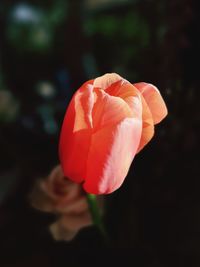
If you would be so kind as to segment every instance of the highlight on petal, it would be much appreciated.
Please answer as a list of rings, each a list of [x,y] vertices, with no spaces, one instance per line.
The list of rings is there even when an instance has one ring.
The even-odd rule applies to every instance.
[[[74,125],[73,132],[76,132],[80,130],[85,129],[92,128],[92,111],[94,103],[93,85],[87,84],[86,86],[79,89],[76,94],[74,98],[74,106],[75,112]]]
[[[167,114],[167,108],[163,99],[159,91],[154,85],[142,82],[133,84],[140,92],[144,98],[152,114],[153,119],[154,123],[155,124],[159,123]]]
[[[95,79],[94,80],[93,84],[95,88],[96,87],[104,90],[110,86],[114,83],[118,81],[124,79],[121,76],[115,73],[109,73],[104,75],[103,75]]]
[[[112,125],[106,128],[103,128],[94,134],[93,133],[87,164],[87,170],[86,179],[83,185],[85,191],[95,194],[107,194],[112,192],[119,188],[123,182],[128,172],[129,168],[138,148],[140,140],[142,128],[142,124],[141,119],[137,118],[126,118],[120,123],[116,125]]]

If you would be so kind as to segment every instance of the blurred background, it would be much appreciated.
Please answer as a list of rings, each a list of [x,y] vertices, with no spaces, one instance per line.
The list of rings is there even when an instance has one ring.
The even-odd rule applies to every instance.
[[[70,243],[53,241],[46,228],[48,224],[55,217],[34,210],[30,207],[27,196],[36,177],[45,176],[58,162],[57,148],[60,128],[66,108],[74,92],[87,80],[108,72],[116,72],[133,83],[143,81],[152,83],[159,88],[168,106],[169,115],[156,129],[156,134],[151,142],[135,159],[124,185],[116,192],[106,197],[106,213],[105,222],[113,243],[108,253],[113,255],[111,263],[129,260],[139,266],[200,266],[200,242],[199,153],[198,146],[200,113],[198,106],[200,47],[199,39],[200,31],[198,2],[190,0],[71,0],[1,0],[0,5],[0,237],[0,266],[58,266],[65,264],[69,266],[103,265],[104,244],[95,228],[85,229]],[[100,255],[93,261],[90,254],[84,251],[96,248]]]

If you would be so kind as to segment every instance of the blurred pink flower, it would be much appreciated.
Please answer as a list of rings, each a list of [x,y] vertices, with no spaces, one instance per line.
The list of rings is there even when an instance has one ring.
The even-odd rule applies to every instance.
[[[49,229],[55,240],[70,240],[75,237],[75,236],[81,228],[86,227],[92,224],[92,220],[89,209],[85,193],[82,189],[81,185],[75,183],[67,179],[66,179],[59,164],[51,172],[49,176],[45,179],[39,179],[34,186],[30,196],[31,201],[31,205],[35,208],[42,211],[56,214],[59,218],[51,225],[50,225]],[[100,199],[102,200],[102,196]]]

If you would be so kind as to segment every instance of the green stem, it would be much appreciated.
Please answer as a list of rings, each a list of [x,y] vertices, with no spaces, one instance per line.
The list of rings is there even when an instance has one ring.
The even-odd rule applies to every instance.
[[[92,218],[94,224],[99,230],[107,243],[108,240],[108,237],[106,232],[105,229],[100,212],[97,201],[96,195],[87,193],[87,199],[88,203]]]

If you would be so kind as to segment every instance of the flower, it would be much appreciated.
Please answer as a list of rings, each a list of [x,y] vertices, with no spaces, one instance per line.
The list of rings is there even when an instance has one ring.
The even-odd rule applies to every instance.
[[[96,194],[106,194],[111,193],[120,187],[124,180],[128,172],[130,166],[135,156],[150,140],[153,136],[154,132],[154,125],[162,120],[167,114],[167,109],[163,100],[157,88],[151,84],[141,83],[132,84],[117,74],[107,74],[84,83],[74,95],[70,103],[64,118],[60,136],[59,149],[59,154],[61,163],[65,176],[77,183],[82,183],[86,192]]]
[[[89,209],[85,193],[84,192],[79,184],[74,183],[66,178],[64,175],[60,165],[57,165],[51,172],[49,176],[45,179],[39,179],[35,184],[31,193],[30,198],[31,205],[35,208],[41,211],[46,212],[52,213],[57,215],[57,219],[54,223],[49,226],[50,231],[55,240],[64,240],[68,241],[74,238],[79,231],[83,228],[92,224],[92,220]],[[101,198],[99,202],[102,208],[101,202]]]

